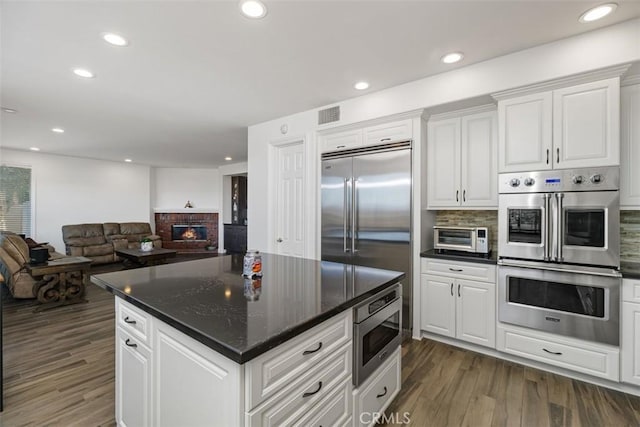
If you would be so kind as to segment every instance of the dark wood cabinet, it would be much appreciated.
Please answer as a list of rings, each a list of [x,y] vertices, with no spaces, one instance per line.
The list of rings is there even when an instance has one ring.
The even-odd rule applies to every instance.
[[[231,215],[232,213],[231,223],[234,224],[244,225],[247,218],[247,177],[243,176],[231,176],[231,183],[232,187],[231,191],[232,203],[231,209],[232,207]]]
[[[227,253],[245,253],[247,249],[247,226],[242,225],[230,224],[224,224],[224,247]]]

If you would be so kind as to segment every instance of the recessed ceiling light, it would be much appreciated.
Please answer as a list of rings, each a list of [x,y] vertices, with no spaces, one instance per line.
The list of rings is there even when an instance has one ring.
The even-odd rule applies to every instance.
[[[10,108],[8,108],[2,107],[2,111],[3,111],[7,113],[13,114],[17,113],[17,110]]]
[[[607,3],[590,9],[581,15],[578,22],[586,23],[598,20],[608,15],[614,11],[617,7],[617,3]]]
[[[441,58],[442,63],[450,64],[458,62],[463,59],[464,55],[462,53],[458,52],[454,52],[446,55]]]
[[[129,163],[133,161],[131,160],[133,159],[127,158],[125,159],[124,160],[124,161]]]
[[[101,36],[106,42],[113,45],[123,47],[121,46],[126,46],[129,44],[128,40],[121,36],[117,34],[113,33],[105,33]]]
[[[53,128],[52,127],[51,131],[57,133],[64,133],[65,131],[64,129],[57,127]]]
[[[360,81],[355,84],[354,87],[357,90],[365,90],[369,88],[369,83],[364,81]]]
[[[228,156],[223,159],[226,161],[231,161],[232,159],[232,157],[228,157]]]
[[[266,7],[261,1],[257,0],[242,0],[240,3],[240,8],[243,14],[247,17],[257,19],[262,18],[266,15],[267,11]]]
[[[39,151],[41,150],[37,147],[30,147],[30,150],[33,151]]]
[[[73,68],[73,73],[80,77],[87,78],[94,78],[95,76],[95,74],[90,71],[86,69],[78,68],[74,69]]]

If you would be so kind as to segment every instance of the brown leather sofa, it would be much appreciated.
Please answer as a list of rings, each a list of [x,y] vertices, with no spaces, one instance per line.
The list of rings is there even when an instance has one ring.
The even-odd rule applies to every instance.
[[[139,222],[129,222],[127,223],[101,223],[66,225],[62,226],[63,239],[65,246],[66,254],[72,256],[82,256],[92,259],[93,264],[101,264],[115,262],[121,259],[114,254],[117,249],[140,248],[140,241],[144,238],[150,239],[156,248],[162,248],[161,237],[153,234],[149,223]]]
[[[29,248],[24,239],[17,234],[3,230],[0,234],[0,282],[5,282],[12,295],[16,298],[36,298],[32,290],[37,281],[24,269],[24,265],[30,262]],[[54,251],[53,247],[46,245],[42,245],[49,250],[49,259],[61,258],[65,256]]]

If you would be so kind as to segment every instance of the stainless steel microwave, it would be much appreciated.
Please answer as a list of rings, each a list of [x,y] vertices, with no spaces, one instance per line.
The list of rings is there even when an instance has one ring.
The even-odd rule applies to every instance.
[[[434,226],[434,249],[439,250],[450,250],[484,254],[488,254],[490,250],[489,237],[489,231],[487,227],[462,227],[440,226]]]

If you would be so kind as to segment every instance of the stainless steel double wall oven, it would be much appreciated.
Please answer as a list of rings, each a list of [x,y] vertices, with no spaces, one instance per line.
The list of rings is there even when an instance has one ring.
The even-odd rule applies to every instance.
[[[499,298],[499,321],[614,345],[619,344],[619,290],[620,286],[619,261],[620,232],[619,227],[619,169],[614,167],[499,174],[499,247],[500,269],[498,286]]]

